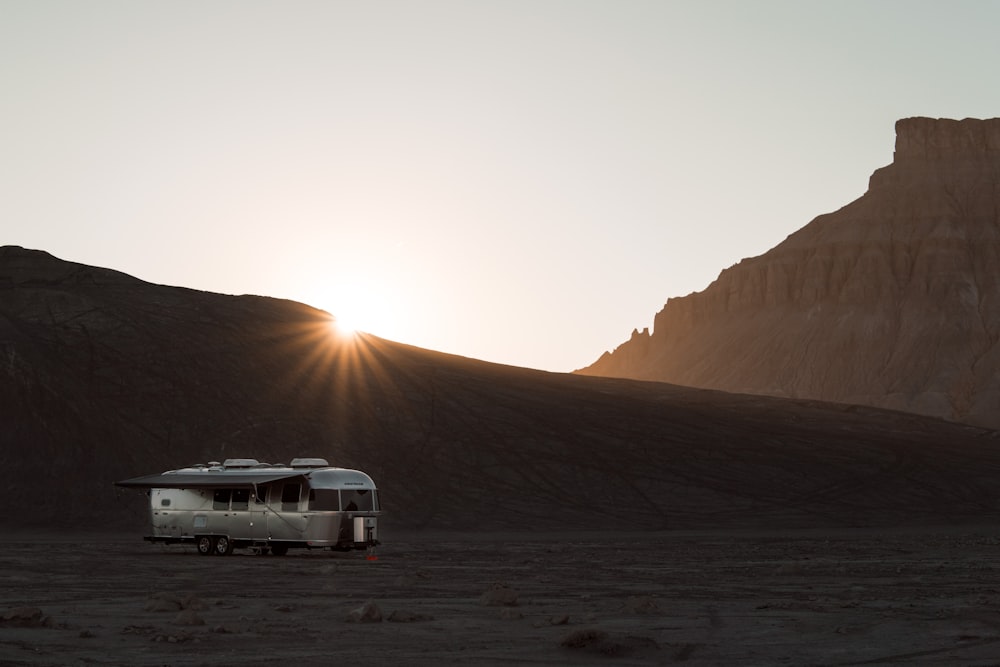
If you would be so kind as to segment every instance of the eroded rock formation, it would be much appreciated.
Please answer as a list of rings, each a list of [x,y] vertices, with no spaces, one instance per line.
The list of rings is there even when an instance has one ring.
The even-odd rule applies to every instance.
[[[702,292],[670,299],[655,318],[652,336],[636,336],[579,373],[655,380],[737,392],[816,399],[892,408],[1000,428],[1000,167],[1000,120],[907,118],[897,122],[894,162],[872,174],[867,193],[838,211],[818,217],[770,251],[726,269]]]

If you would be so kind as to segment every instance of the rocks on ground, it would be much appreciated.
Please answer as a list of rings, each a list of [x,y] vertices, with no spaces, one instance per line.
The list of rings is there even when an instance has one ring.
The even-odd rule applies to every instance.
[[[56,626],[51,616],[45,615],[41,609],[36,607],[17,607],[9,610],[0,615],[0,627],[6,627],[39,628],[43,627],[50,628]]]

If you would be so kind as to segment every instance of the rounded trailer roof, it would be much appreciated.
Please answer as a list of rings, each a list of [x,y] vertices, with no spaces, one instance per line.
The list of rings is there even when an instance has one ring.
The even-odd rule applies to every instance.
[[[338,468],[325,468],[313,470],[305,474],[312,488],[343,489],[376,489],[374,481],[366,474],[357,470]]]
[[[234,467],[226,468],[219,466],[212,467],[202,466],[169,471],[159,474],[140,477],[115,482],[117,486],[137,488],[215,488],[251,486],[270,483],[293,478],[307,478],[312,488],[343,489],[376,489],[374,482],[367,474],[356,470],[330,467],[309,469],[284,466],[251,468]]]

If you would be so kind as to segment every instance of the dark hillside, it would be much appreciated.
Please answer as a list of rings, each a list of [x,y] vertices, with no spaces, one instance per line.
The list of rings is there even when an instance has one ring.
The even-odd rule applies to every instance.
[[[383,491],[386,527],[486,529],[621,529],[780,526],[874,525],[1000,518],[1000,441],[994,432],[901,413],[839,405],[735,395],[648,382],[557,374],[496,365],[415,348],[364,335],[343,339],[332,333],[329,314],[298,303],[254,296],[228,296],[152,284],[112,271],[65,262],[43,252],[5,246],[0,251],[0,498],[8,509],[4,523],[92,527],[142,526],[145,498],[113,487],[114,480],[226,457],[251,457],[276,463],[297,456],[324,456],[335,464],[369,471]]]

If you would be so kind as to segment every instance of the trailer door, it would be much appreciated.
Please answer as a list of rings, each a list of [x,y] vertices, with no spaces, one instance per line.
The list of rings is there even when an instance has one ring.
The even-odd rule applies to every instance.
[[[251,537],[256,541],[263,541],[268,539],[269,535],[267,526],[269,510],[268,507],[268,494],[270,487],[266,485],[257,485],[254,490],[250,504],[250,515]]]
[[[298,481],[275,482],[271,495],[271,501],[269,505],[273,511],[267,517],[267,525],[269,537],[273,539],[294,540],[302,540],[306,524],[306,519],[301,509],[302,483]]]
[[[246,539],[252,537],[252,525],[253,527],[252,515],[249,508],[249,503],[251,492],[249,488],[232,488],[230,511],[230,537],[233,539]]]

